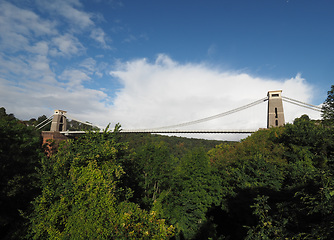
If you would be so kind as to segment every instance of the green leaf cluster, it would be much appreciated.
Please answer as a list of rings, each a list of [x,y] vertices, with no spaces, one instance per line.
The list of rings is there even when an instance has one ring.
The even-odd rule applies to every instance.
[[[296,119],[292,124],[287,124],[283,127],[262,130],[258,131],[239,143],[233,144],[221,144],[208,152],[212,165],[216,167],[221,175],[223,196],[221,207],[219,214],[212,214],[214,223],[217,224],[218,235],[233,239],[333,239],[334,220],[332,212],[333,206],[333,186],[334,134],[332,126],[319,121],[312,121],[306,115]]]
[[[206,214],[213,205],[219,206],[221,197],[221,179],[215,169],[210,163],[208,156],[203,148],[185,149],[181,149],[185,146],[176,141],[171,148],[171,143],[165,142],[158,138],[149,138],[142,146],[138,146],[133,152],[130,158],[126,163],[125,171],[132,177],[128,182],[134,191],[133,200],[137,202],[144,208],[155,212],[169,224],[175,226],[176,230],[176,238],[180,239],[184,238],[189,239],[195,237],[200,228],[208,221]]]
[[[330,91],[328,91],[328,95],[325,101],[322,106],[322,117],[326,125],[327,124],[332,125],[334,122],[334,85],[332,85]]]
[[[131,191],[122,183],[122,177],[125,173],[122,167],[122,162],[125,155],[127,146],[117,141],[117,131],[111,132],[106,131],[102,134],[93,132],[88,133],[78,140],[70,140],[62,143],[56,154],[44,159],[40,171],[42,186],[42,194],[34,200],[34,211],[30,217],[31,223],[30,238],[35,239],[159,239],[164,239],[173,234],[173,226],[167,227],[163,220],[158,219],[154,213],[150,213],[141,209],[134,203],[128,201]]]

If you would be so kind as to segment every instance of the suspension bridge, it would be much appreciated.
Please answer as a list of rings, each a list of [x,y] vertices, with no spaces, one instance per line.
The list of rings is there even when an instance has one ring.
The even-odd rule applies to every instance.
[[[282,126],[285,124],[283,107],[283,101],[302,107],[316,111],[321,112],[321,108],[317,106],[287,97],[282,96],[282,90],[276,91],[269,91],[266,97],[234,109],[228,111],[204,118],[172,125],[149,129],[122,129],[120,133],[141,133],[164,134],[194,133],[210,133],[215,134],[219,133],[240,134],[248,134],[256,132],[259,129],[245,129],[211,130],[192,130],[186,129],[182,130],[182,127],[186,127],[220,118],[251,108],[264,102],[268,102],[267,123],[267,128]],[[82,134],[86,131],[71,131],[67,129],[67,123],[66,119],[71,119],[85,125],[96,127],[94,124],[82,121],[72,117],[65,111],[61,110],[55,110],[54,114],[47,119],[36,126],[36,127],[40,129],[51,123],[50,131],[44,132],[44,135],[49,135],[53,133],[68,135]]]

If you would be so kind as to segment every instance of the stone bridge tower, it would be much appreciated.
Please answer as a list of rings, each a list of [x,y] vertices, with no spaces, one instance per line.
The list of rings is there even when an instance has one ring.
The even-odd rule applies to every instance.
[[[267,128],[273,127],[277,127],[282,126],[285,124],[283,107],[282,100],[282,94],[281,96],[282,90],[277,90],[279,91],[269,91],[268,94],[268,113],[267,124]]]
[[[54,114],[52,121],[50,131],[52,132],[56,132],[65,131],[67,130],[66,115],[65,117],[66,111],[60,110],[56,110],[55,109]]]
[[[53,119],[52,119],[50,131],[42,131],[43,145],[48,144],[44,146],[48,155],[51,155],[53,151],[53,147],[48,142],[48,140],[53,140],[55,143],[57,147],[59,143],[59,142],[68,139],[68,138],[59,132],[64,131],[68,130],[67,129],[66,117],[65,115],[66,111],[60,110],[55,110],[54,112]]]

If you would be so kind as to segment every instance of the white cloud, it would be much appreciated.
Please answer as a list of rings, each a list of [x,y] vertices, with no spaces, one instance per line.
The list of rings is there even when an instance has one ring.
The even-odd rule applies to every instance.
[[[152,128],[166,126],[200,119],[234,109],[265,97],[269,90],[283,90],[283,95],[303,101],[310,102],[312,98],[311,86],[299,75],[289,79],[277,80],[254,77],[244,73],[220,71],[209,67],[204,64],[179,64],[165,55],[159,55],[156,61],[151,63],[144,59],[139,59],[123,63],[118,63],[118,67],[109,73],[114,77],[117,78],[124,87],[117,95],[111,110],[111,118],[120,122],[124,128]],[[188,127],[190,129],[249,129],[266,128],[267,105],[264,103],[257,106],[224,118]],[[314,118],[320,117],[318,113],[289,104],[284,103],[286,121],[289,122],[305,113]]]
[[[91,89],[84,86],[83,83],[90,80],[89,76],[78,69],[65,70],[60,77],[62,81],[57,81],[52,72],[48,74],[48,65],[40,66],[41,76],[37,75],[37,69],[26,70],[26,74],[31,75],[33,80],[27,79],[23,81],[9,81],[0,77],[0,99],[1,105],[21,119],[29,119],[33,117],[37,117],[44,114],[51,115],[55,109],[63,109],[68,111],[78,118],[94,122],[99,123],[99,116],[109,109],[105,107],[110,104],[110,100],[107,94],[100,90]],[[47,79],[40,77],[44,74],[48,75]],[[107,126],[103,124],[102,126]]]
[[[63,66],[60,56],[67,58],[84,54],[86,48],[79,39],[79,35],[91,31],[96,27],[91,14],[81,10],[81,3],[77,0],[55,0],[50,1],[34,1],[39,7],[38,11],[32,7],[26,8],[17,1],[17,6],[6,1],[0,2],[0,93],[0,104],[21,119],[27,119],[45,114],[51,114],[54,109],[64,109],[74,113],[86,120],[93,121],[98,114],[105,111],[110,102],[108,95],[102,91],[89,88],[84,85],[92,83],[91,75],[102,76],[100,63],[96,63],[91,59],[81,66],[74,62],[69,66]],[[99,42],[104,41],[100,37]]]
[[[129,43],[141,40],[145,40],[147,41],[149,39],[147,35],[145,34],[141,34],[137,36],[135,36],[132,34],[131,33],[128,37],[123,40],[124,43]]]
[[[35,13],[29,10],[22,9],[17,7],[16,6],[5,1],[3,1],[0,6],[1,6],[0,10],[1,22],[4,24],[0,25],[10,31],[16,32],[28,36],[34,34],[38,36],[43,35],[48,35],[55,34],[55,24],[48,20],[42,19]]]
[[[91,33],[90,36],[93,39],[99,43],[100,43],[101,46],[106,49],[110,49],[110,46],[107,45],[106,40],[106,35],[104,31],[100,28],[94,28]]]
[[[88,81],[92,79],[84,72],[80,70],[76,69],[71,69],[73,70],[66,70],[61,74],[59,78],[64,81],[66,82],[68,87],[81,86],[84,81]]]
[[[45,41],[38,41],[40,42],[36,42],[34,45],[28,46],[26,50],[31,53],[35,54],[42,55],[46,56],[48,54],[49,50],[49,46],[47,42]]]
[[[81,67],[83,71],[84,71],[89,75],[94,75],[98,77],[99,78],[103,77],[104,75],[103,73],[108,66],[109,66],[107,63],[103,62],[101,62],[97,64],[97,62],[95,59],[91,58],[87,58],[83,60],[79,66]]]
[[[61,25],[59,19],[63,19],[65,25],[70,26],[70,32],[77,34],[81,34],[86,31],[90,31],[90,37],[100,44],[101,47],[105,49],[110,49],[110,47],[107,43],[107,39],[109,42],[109,39],[104,31],[100,28],[96,26],[93,20],[94,17],[99,19],[103,18],[97,14],[87,12],[82,9],[82,4],[77,0],[47,0],[49,1],[41,0],[36,1],[40,7],[44,10],[48,11],[52,15],[56,16],[58,20],[58,24]],[[67,38],[63,40],[68,40]]]
[[[1,43],[0,47],[2,51],[9,52],[15,52],[27,50],[31,42],[34,38],[42,36],[51,36],[57,34],[57,31],[53,22],[45,19],[40,18],[38,15],[31,11],[19,8],[11,4],[4,1],[0,3],[0,21]]]
[[[92,58],[88,58],[84,59],[80,65],[82,67],[87,70],[91,73],[93,73],[95,71],[96,67],[96,60],[95,60]]]
[[[77,38],[70,34],[66,34],[61,36],[60,35],[52,39],[52,43],[57,47],[53,49],[52,49],[50,53],[51,55],[56,56],[65,56],[80,55],[84,53],[85,49],[84,47]]]
[[[38,0],[37,2],[42,8],[47,10],[48,11],[52,14],[54,14],[59,15],[65,19],[67,23],[73,26],[73,30],[79,29],[83,29],[94,26],[94,22],[92,20],[92,14],[85,12],[79,9],[82,7],[81,3],[77,0]]]
[[[43,65],[30,63],[22,70],[27,76],[36,74],[32,80],[14,83],[0,77],[0,102],[7,108],[8,112],[19,113],[18,118],[27,119],[48,113],[52,113],[54,109],[68,110],[69,114],[80,120],[89,121],[100,126],[105,126],[109,123],[120,123],[124,129],[161,127],[196,120],[224,112],[236,108],[265,97],[268,90],[283,89],[283,95],[307,102],[312,102],[312,88],[298,73],[296,77],[288,79],[278,80],[253,77],[247,74],[232,71],[228,72],[211,68],[204,64],[181,64],[164,55],[159,55],[154,63],[144,59],[139,59],[127,62],[118,62],[117,67],[110,72],[113,78],[117,78],[122,87],[113,100],[106,94],[106,90],[96,90],[85,87],[84,82],[92,81],[91,76],[94,71],[95,61],[87,58],[81,65],[82,69],[67,69],[60,76],[58,82],[56,77],[47,64]],[[247,110],[219,119],[188,127],[188,129],[250,129],[266,127],[267,104],[263,103]],[[306,113],[313,118],[320,116],[307,110],[284,102],[286,121],[291,122],[294,118]],[[235,140],[245,135],[187,135],[191,137],[199,137]],[[45,61],[40,55],[40,59],[36,58],[36,63]],[[17,61],[17,65],[23,64]]]

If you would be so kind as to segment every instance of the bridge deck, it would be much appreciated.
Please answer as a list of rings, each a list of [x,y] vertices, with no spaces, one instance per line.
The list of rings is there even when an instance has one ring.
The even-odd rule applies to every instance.
[[[166,134],[181,133],[185,133],[208,134],[248,134],[256,132],[257,130],[252,129],[248,130],[159,130],[141,129],[143,130],[137,129],[133,129],[135,130],[121,130],[120,134],[121,133],[143,133],[162,134]],[[83,131],[63,131],[59,133],[61,133],[66,135],[79,134],[83,134],[87,132]]]

